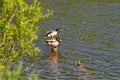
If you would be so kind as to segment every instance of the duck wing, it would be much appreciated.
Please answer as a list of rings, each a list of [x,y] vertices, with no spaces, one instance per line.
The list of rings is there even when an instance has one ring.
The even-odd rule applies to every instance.
[[[52,31],[48,31],[45,36],[47,37],[48,35],[52,33]]]
[[[45,40],[48,42],[53,42],[57,40],[52,39],[54,40]]]

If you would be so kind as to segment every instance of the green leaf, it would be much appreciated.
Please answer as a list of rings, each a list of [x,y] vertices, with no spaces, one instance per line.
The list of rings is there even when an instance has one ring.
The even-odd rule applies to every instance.
[[[0,65],[0,70],[2,70],[6,67],[4,65]]]

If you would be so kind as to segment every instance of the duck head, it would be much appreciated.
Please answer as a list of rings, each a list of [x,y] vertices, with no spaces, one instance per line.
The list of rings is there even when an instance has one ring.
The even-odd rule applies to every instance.
[[[56,37],[56,40],[60,42],[62,42],[62,39],[58,37]]]
[[[59,31],[64,31],[60,28],[56,28],[56,31],[61,32]]]

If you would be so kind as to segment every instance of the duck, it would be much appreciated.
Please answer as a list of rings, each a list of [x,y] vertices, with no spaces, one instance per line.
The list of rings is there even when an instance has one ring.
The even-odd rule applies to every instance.
[[[51,46],[54,47],[55,47],[59,46],[62,41],[61,38],[57,37],[49,40],[46,40],[46,43]]]
[[[57,30],[52,30],[47,32],[45,36],[45,37],[52,38],[52,39],[57,35],[58,35],[59,32],[63,30],[60,28],[55,29]]]
[[[83,66],[80,60],[75,60],[75,61],[77,65],[78,70],[84,69],[83,68]]]

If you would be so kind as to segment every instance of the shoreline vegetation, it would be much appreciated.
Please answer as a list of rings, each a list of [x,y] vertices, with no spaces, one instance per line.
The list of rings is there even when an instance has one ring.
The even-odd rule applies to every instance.
[[[0,79],[3,80],[20,80],[22,70],[22,66],[18,67],[18,69],[14,70],[15,69],[11,70],[12,67],[10,65],[16,61],[17,63],[17,60],[22,60],[23,57],[28,56],[33,56],[37,54],[40,50],[39,48],[35,46],[36,45],[32,43],[36,38],[37,40],[37,32],[38,28],[36,25],[40,20],[41,19],[47,18],[53,13],[49,10],[47,10],[47,13],[43,15],[42,12],[43,8],[41,7],[39,2],[36,0],[32,0],[34,1],[30,4],[28,4],[23,0],[1,0],[0,3],[0,76],[1,74]],[[33,75],[33,78],[35,79],[32,79],[32,77],[28,77],[29,80],[36,80],[38,80],[37,79],[36,75]],[[22,64],[18,64],[18,66],[20,65]],[[25,80],[27,79],[23,79],[21,80]]]

